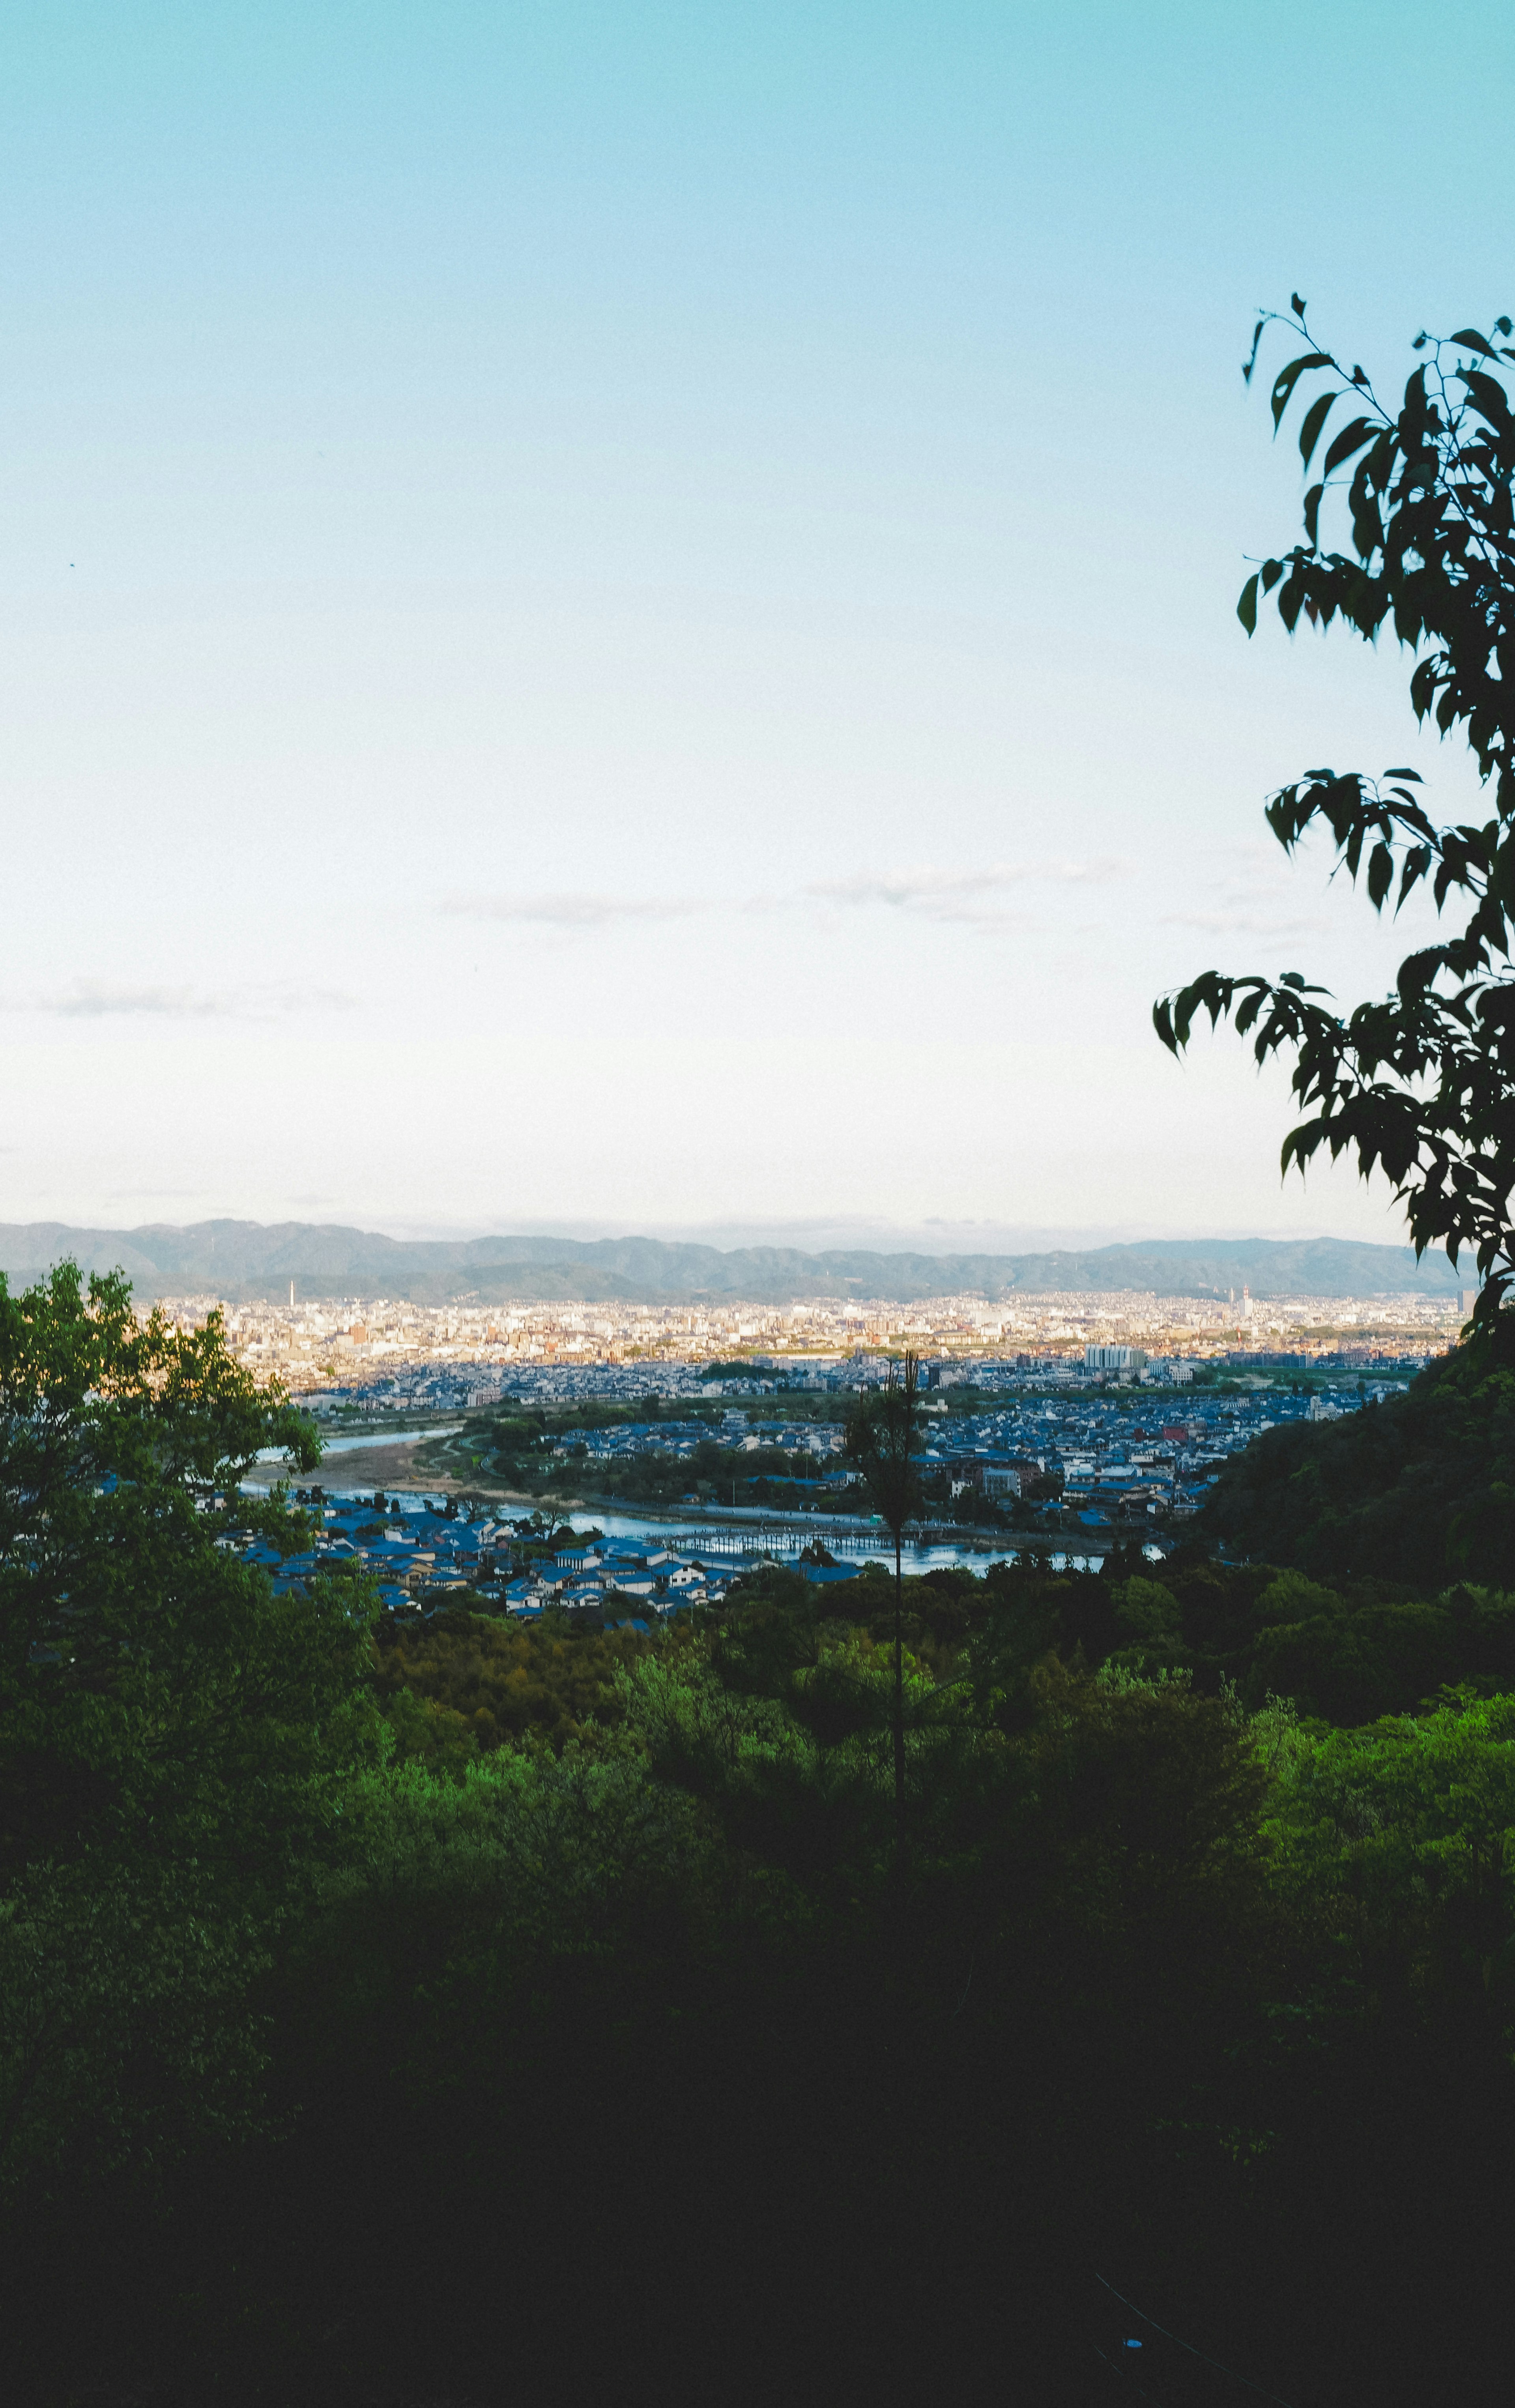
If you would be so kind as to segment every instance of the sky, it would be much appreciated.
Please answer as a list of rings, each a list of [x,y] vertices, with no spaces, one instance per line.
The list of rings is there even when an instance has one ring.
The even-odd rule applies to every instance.
[[[1477,807],[1465,760],[1414,727],[1403,655],[1236,622],[1246,563],[1294,539],[1300,461],[1239,375],[1257,308],[1306,294],[1318,329],[1397,392],[1414,337],[1511,309],[1515,16],[1492,7],[1297,5],[621,5],[12,4],[0,27],[0,1220],[341,1220],[403,1234],[543,1227],[982,1242],[1180,1233],[1403,1235],[1391,1197],[1342,1166],[1279,1182],[1288,1086],[1225,1035],[1175,1065],[1151,1035],[1151,999],[1204,968],[1308,971],[1349,1002],[1382,989],[1424,917],[1384,928],[1311,850],[1286,861],[1261,817],[1266,793],[1311,766],[1422,767],[1438,816]]]

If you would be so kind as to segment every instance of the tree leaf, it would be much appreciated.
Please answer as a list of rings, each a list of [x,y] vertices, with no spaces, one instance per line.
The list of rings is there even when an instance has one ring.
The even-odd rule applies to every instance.
[[[1278,606],[1280,618],[1289,632],[1293,633],[1305,596],[1305,586],[1297,563],[1287,581],[1280,590]]]
[[[1316,483],[1307,494],[1304,509],[1304,522],[1307,538],[1312,551],[1318,548],[1319,538],[1319,513],[1325,488],[1323,483]]]
[[[1322,472],[1327,479],[1366,441],[1375,431],[1373,422],[1363,416],[1351,421],[1336,435],[1326,452]]]
[[[1249,636],[1254,635],[1256,626],[1259,580],[1255,573],[1244,586],[1236,607],[1236,615]]]
[[[1271,409],[1276,432],[1296,383],[1302,375],[1318,367],[1326,367],[1332,365],[1329,354],[1317,351],[1301,355],[1285,366],[1275,380],[1271,396]]]
[[[1328,391],[1317,397],[1307,412],[1302,423],[1298,439],[1302,464],[1308,469],[1326,420],[1337,397],[1336,393]]]

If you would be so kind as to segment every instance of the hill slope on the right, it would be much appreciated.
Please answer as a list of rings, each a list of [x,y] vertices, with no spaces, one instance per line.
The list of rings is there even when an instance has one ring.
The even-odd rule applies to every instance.
[[[1492,1338],[1476,1337],[1427,1367],[1405,1396],[1373,1405],[1336,1422],[1293,1424],[1265,1433],[1224,1468],[1198,1526],[1228,1554],[1296,1568],[1319,1579],[1367,1574],[1434,1588],[1459,1579],[1515,1587],[1515,1314],[1508,1314]]]

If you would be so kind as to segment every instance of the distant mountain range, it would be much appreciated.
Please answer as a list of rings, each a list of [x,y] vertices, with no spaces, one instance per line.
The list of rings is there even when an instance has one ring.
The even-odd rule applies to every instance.
[[[536,1301],[714,1302],[792,1303],[823,1296],[896,1302],[960,1294],[999,1300],[1030,1292],[1150,1291],[1159,1295],[1222,1297],[1247,1285],[1258,1297],[1409,1295],[1449,1297],[1474,1281],[1436,1254],[1417,1262],[1410,1248],[1336,1240],[1159,1240],[1013,1255],[801,1250],[756,1246],[735,1249],[640,1238],[577,1241],[542,1236],[498,1236],[461,1241],[404,1241],[348,1227],[222,1220],[180,1227],[153,1224],[127,1230],[89,1229],[54,1223],[0,1226],[0,1268],[13,1289],[70,1255],[85,1269],[122,1269],[140,1297],[214,1294],[229,1301],[279,1300],[294,1282],[297,1297],[386,1297],[419,1303]]]

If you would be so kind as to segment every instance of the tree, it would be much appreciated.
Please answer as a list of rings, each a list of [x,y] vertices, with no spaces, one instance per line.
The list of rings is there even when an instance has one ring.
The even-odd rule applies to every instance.
[[[0,1278],[0,2188],[87,2150],[102,2160],[162,2151],[171,2129],[240,2119],[255,2093],[260,2050],[245,2000],[279,1918],[339,1821],[350,1769],[382,1751],[377,1707],[366,1692],[373,1607],[363,1584],[339,1578],[276,1598],[265,1576],[222,1541],[259,1512],[236,1484],[259,1451],[279,1445],[305,1469],[320,1455],[315,1431],[279,1388],[261,1388],[228,1354],[220,1316],[182,1332],[156,1310],[139,1324],[120,1276],[90,1279],[70,1263],[16,1297]],[[279,1499],[264,1516],[289,1526]]]
[[[258,1518],[258,1508],[236,1489],[259,1452],[279,1446],[304,1470],[319,1460],[320,1439],[279,1386],[262,1388],[228,1354],[220,1315],[182,1332],[157,1308],[139,1324],[121,1276],[92,1277],[86,1291],[77,1266],[66,1262],[40,1284],[14,1297],[0,1278],[0,1793],[12,1842],[38,1801],[33,1775],[46,1760],[63,1784],[121,1796],[165,1770],[176,1753],[166,1734],[187,1729],[199,1701],[236,1666],[249,1678],[257,1655],[242,1621],[268,1594],[216,1541],[233,1524]],[[234,1726],[223,1699],[211,1718],[229,1745]],[[288,1523],[281,1498],[271,1518]]]
[[[1506,2063],[1515,1981],[1515,1930],[1508,1861],[1515,1819],[1515,1698],[1504,1694],[1482,1698],[1465,1686],[1444,1692],[1435,1707],[1354,1729],[1303,1732],[1287,1757],[1274,1821],[1283,1886],[1337,1933],[1338,1982],[1345,1971],[1365,2010],[1379,2013],[1394,1999],[1418,2020],[1440,2024],[1459,2057],[1493,2049]]]
[[[848,1420],[845,1452],[861,1475],[893,1542],[895,1569],[892,1729],[897,1868],[903,1870],[905,1843],[905,1774],[902,1548],[904,1525],[920,1507],[920,1481],[915,1458],[920,1424],[918,1356],[907,1351],[903,1366],[891,1360],[883,1387],[861,1398]]]
[[[1276,838],[1290,853],[1315,822],[1329,828],[1340,865],[1379,912],[1429,881],[1438,912],[1450,906],[1463,925],[1401,962],[1394,995],[1343,1014],[1300,974],[1232,976],[1210,969],[1153,1008],[1159,1038],[1181,1054],[1199,1010],[1253,1036],[1256,1059],[1293,1050],[1292,1092],[1308,1115],[1284,1139],[1281,1166],[1303,1168],[1322,1146],[1392,1179],[1417,1252],[1442,1242],[1454,1264],[1466,1247],[1483,1282],[1475,1314],[1479,1330],[1492,1332],[1515,1273],[1515,990],[1509,937],[1515,887],[1515,425],[1510,398],[1512,320],[1414,342],[1426,358],[1410,376],[1397,414],[1379,402],[1362,366],[1347,367],[1309,334],[1305,302],[1293,295],[1292,320],[1268,312],[1259,321],[1245,375],[1250,382],[1268,327],[1284,323],[1308,345],[1280,367],[1270,391],[1275,433],[1296,394],[1311,394],[1297,436],[1307,473],[1339,402],[1354,409],[1330,441],[1304,503],[1304,540],[1261,565],[1243,588],[1237,614],[1251,636],[1261,599],[1273,595],[1284,626],[1344,624],[1370,642],[1387,624],[1413,659],[1408,694],[1418,720],[1464,733],[1494,807],[1483,824],[1438,825],[1421,801],[1414,770],[1389,768],[1379,778],[1319,767],[1271,796],[1265,813]],[[1345,509],[1348,549],[1325,549],[1321,518]]]

